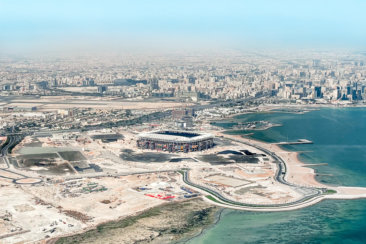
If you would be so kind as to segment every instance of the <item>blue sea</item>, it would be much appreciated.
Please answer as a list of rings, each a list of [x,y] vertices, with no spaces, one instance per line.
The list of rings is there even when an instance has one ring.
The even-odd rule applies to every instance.
[[[293,141],[300,139],[307,139],[312,140],[314,144],[290,146],[283,147],[288,150],[301,151],[300,159],[306,163],[327,163],[327,166],[319,166],[313,167],[319,175],[317,180],[329,185],[362,186],[366,187],[366,108],[325,108],[303,114],[297,114],[280,112],[260,113],[241,115],[227,121],[221,121],[216,124],[228,129],[233,123],[264,120],[282,124],[282,127],[275,127],[262,131],[230,131],[234,134],[246,134],[252,132],[252,138],[268,142]],[[281,212],[254,212],[231,210],[227,209],[223,211],[218,222],[197,237],[190,240],[189,244],[248,243],[366,243],[366,199],[358,200],[327,200],[317,204],[300,210]]]

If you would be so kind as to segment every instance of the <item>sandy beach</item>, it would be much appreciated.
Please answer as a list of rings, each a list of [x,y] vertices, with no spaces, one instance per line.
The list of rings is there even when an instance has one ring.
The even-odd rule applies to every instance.
[[[364,187],[327,186],[315,180],[315,176],[316,174],[314,169],[310,168],[298,158],[300,152],[291,152],[283,149],[277,145],[264,142],[243,137],[239,135],[232,135],[224,134],[223,131],[217,131],[214,135],[236,140],[241,142],[259,146],[273,152],[277,155],[282,158],[286,165],[287,169],[285,179],[290,183],[301,186],[325,188],[336,191],[334,194],[325,194],[311,199],[300,204],[288,207],[283,207],[267,209],[263,208],[255,209],[245,207],[231,206],[225,206],[235,209],[255,211],[284,211],[297,209],[312,205],[326,199],[353,199],[366,198],[366,188]],[[225,205],[215,203],[218,205],[224,207]]]
[[[307,167],[306,164],[299,160],[298,155],[300,154],[297,152],[292,152],[284,150],[280,146],[263,142],[256,140],[245,138],[239,135],[231,135],[225,134],[221,131],[216,133],[217,136],[222,136],[228,138],[234,139],[245,143],[257,145],[263,148],[273,152],[283,159],[286,164],[287,170],[285,179],[289,182],[298,185],[312,187],[328,187],[316,181],[315,177],[315,173],[314,169]]]

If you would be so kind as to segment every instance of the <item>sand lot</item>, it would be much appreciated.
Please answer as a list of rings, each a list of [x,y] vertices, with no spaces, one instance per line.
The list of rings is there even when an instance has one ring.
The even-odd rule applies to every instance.
[[[206,177],[205,179],[216,183],[233,187],[236,187],[244,185],[249,183],[251,182],[239,179],[229,177],[220,175],[214,175],[212,176]]]
[[[58,209],[46,204],[37,203],[36,198],[31,194],[24,191],[19,187],[12,185],[0,188],[0,201],[1,211],[10,213],[11,217],[6,220],[0,217],[0,236],[6,234],[15,234],[18,232],[24,231],[25,233],[9,237],[4,239],[0,239],[0,243],[12,243],[43,239],[47,236],[54,236],[79,230],[85,227],[86,225],[79,221],[60,213]],[[55,228],[56,228],[52,234],[51,230]]]

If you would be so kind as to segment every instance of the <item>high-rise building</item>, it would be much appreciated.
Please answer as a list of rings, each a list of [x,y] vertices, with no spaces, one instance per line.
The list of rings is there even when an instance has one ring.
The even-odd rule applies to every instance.
[[[153,78],[149,80],[149,82],[151,90],[157,90],[159,89],[159,85],[158,80],[157,78]]]
[[[107,86],[98,86],[98,93],[102,94],[103,93],[107,91]]]
[[[315,86],[314,89],[314,98],[322,98],[323,96],[322,92],[321,91],[321,87],[319,86]]]

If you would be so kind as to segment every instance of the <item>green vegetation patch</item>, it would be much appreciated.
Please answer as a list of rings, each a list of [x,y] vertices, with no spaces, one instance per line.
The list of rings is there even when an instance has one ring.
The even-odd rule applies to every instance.
[[[217,203],[221,203],[222,205],[222,202],[221,202],[212,196],[211,195],[207,195],[206,198]]]
[[[338,192],[332,189],[327,189],[325,193],[326,194],[334,194]]]

